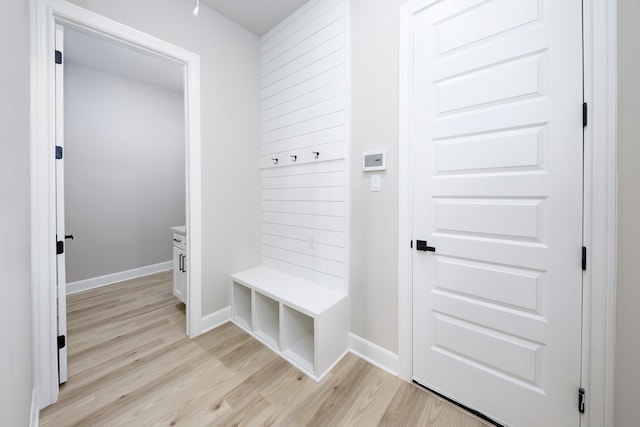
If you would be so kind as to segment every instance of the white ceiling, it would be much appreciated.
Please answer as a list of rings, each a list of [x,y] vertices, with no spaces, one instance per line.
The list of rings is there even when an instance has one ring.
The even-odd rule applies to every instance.
[[[106,40],[65,26],[64,43],[64,55],[65,61],[111,73],[165,88],[183,92],[183,70],[181,65],[163,59],[146,53],[140,50],[113,40]]]
[[[213,9],[257,35],[262,36],[310,0],[201,0],[201,3]],[[192,0],[194,5],[196,0]]]

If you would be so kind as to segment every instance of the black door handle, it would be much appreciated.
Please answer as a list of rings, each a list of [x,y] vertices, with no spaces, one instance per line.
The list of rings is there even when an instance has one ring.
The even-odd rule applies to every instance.
[[[74,236],[72,235],[65,235],[65,239],[69,239],[73,240],[74,238]]]
[[[432,246],[428,246],[428,245],[427,241],[421,240],[417,240],[416,243],[416,249],[419,251],[426,251],[435,252],[436,248]]]

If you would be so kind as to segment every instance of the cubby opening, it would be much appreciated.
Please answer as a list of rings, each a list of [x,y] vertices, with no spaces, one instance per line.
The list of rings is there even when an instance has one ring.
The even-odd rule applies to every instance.
[[[311,317],[285,306],[283,320],[284,346],[283,350],[285,354],[306,369],[314,372],[314,319]]]
[[[279,303],[271,298],[270,298],[259,293],[255,293],[255,321],[254,323],[256,335],[278,350],[279,347]]]
[[[251,329],[251,289],[234,282],[233,285],[232,312],[232,318],[246,328]]]

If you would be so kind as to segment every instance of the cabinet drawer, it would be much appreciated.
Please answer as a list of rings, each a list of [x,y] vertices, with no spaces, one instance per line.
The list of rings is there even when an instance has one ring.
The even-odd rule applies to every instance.
[[[173,245],[186,251],[187,247],[186,242],[186,236],[179,233],[173,233]]]

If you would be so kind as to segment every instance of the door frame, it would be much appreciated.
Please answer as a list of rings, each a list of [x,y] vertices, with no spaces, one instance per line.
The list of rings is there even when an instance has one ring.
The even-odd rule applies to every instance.
[[[188,337],[192,338],[202,333],[201,297],[202,285],[202,256],[201,241],[202,219],[201,198],[200,63],[199,55],[62,0],[31,0],[31,94],[30,98],[31,120],[30,130],[31,226],[31,267],[33,347],[33,382],[37,391],[38,407],[43,408],[57,400],[59,389],[57,374],[56,303],[56,253],[55,249],[56,211],[55,182],[55,97],[54,48],[56,23],[77,28],[130,45],[182,65],[184,70],[184,91],[186,154],[186,225],[189,236],[188,243],[188,299],[186,320]]]
[[[617,246],[617,8],[615,0],[583,0],[584,98],[589,107],[588,120],[584,135],[584,241],[588,254],[588,265],[583,277],[582,385],[586,390],[586,411],[582,420],[582,426],[613,425],[614,395],[616,254]],[[399,116],[399,220],[398,265],[398,373],[400,378],[411,381],[412,371],[412,253],[409,243],[412,239],[412,188],[409,161],[410,156],[409,127],[411,92],[410,71],[413,67],[411,35],[413,15],[439,0],[411,0],[400,7]]]

